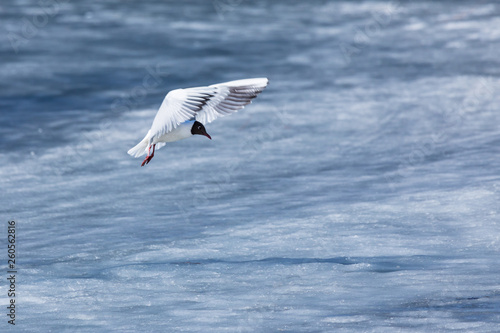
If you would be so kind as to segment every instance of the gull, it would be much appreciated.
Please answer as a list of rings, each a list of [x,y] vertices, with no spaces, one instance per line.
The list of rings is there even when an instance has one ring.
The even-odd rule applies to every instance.
[[[268,83],[268,78],[252,78],[216,84],[205,87],[199,87],[183,89],[176,89],[169,92],[164,99],[153,121],[151,128],[141,142],[129,150],[128,154],[137,158],[143,155],[147,154],[141,166],[149,163],[154,156],[155,148],[159,149],[169,142],[173,142],[196,135],[203,135],[210,139],[212,138],[206,131],[204,124],[209,123],[219,117],[231,114],[245,107],[259,94],[264,90]]]

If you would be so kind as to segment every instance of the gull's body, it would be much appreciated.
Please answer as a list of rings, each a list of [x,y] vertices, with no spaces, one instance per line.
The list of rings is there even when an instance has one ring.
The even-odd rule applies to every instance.
[[[160,136],[155,140],[153,140],[153,143],[162,143],[173,142],[177,141],[193,136],[191,132],[192,125],[193,125],[195,121],[193,120],[189,120],[180,124],[175,128],[171,131],[164,134]]]
[[[148,154],[142,165],[149,163],[154,155],[155,147],[160,148],[168,142],[172,142],[187,138],[196,134],[211,137],[207,134],[203,124],[211,122],[218,117],[230,114],[243,108],[248,104],[266,87],[268,82],[268,78],[254,78],[227,82],[204,87],[171,90],[166,96],[154,120],[151,128],[140,143],[128,151],[130,155],[137,157]],[[149,155],[152,147],[154,152]]]

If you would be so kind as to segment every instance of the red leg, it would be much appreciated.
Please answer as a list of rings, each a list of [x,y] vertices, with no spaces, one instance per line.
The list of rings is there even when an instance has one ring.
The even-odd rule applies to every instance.
[[[154,143],[153,148],[153,152],[150,156],[151,146],[149,148],[147,157],[145,158],[141,165],[141,167],[144,166],[144,165],[149,163],[154,156],[155,148],[156,143],[155,145]]]
[[[149,145],[148,154],[144,160],[141,165],[141,167],[148,163],[149,162],[148,160],[150,156],[151,145],[150,147]]]

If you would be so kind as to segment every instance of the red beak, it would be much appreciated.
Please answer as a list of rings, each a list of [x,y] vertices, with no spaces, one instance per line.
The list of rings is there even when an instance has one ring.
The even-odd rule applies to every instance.
[[[205,131],[204,136],[205,136],[209,138],[211,141],[211,136],[207,133]]]

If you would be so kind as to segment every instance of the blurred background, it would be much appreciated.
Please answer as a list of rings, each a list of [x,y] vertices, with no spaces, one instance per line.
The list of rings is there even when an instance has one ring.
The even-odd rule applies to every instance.
[[[132,1],[15,0],[0,5],[0,176],[1,248],[6,248],[7,220],[17,221],[18,283],[17,331],[222,332],[362,332],[495,331],[500,323],[500,227],[497,207],[500,197],[499,158],[500,131],[499,94],[500,5],[495,1],[282,1],[244,0]],[[244,110],[206,125],[213,141],[200,137],[173,143],[161,149],[146,168],[125,153],[145,135],[167,91],[252,77],[269,77],[269,87]],[[8,304],[6,285],[1,284],[0,298]],[[12,329],[4,317],[0,331]]]

